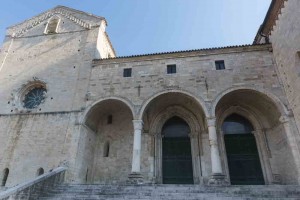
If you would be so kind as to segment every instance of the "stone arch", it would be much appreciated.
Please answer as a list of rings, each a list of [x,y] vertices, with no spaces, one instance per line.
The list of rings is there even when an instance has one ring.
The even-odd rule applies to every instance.
[[[155,120],[151,123],[150,127],[151,133],[149,134],[159,134],[161,131],[163,126],[166,122],[169,119],[175,116],[177,116],[181,118],[185,121],[186,121],[189,126],[191,130],[191,133],[196,133],[200,131],[201,130],[201,126],[200,126],[198,121],[196,117],[193,113],[187,111],[187,110],[180,106],[176,105],[177,106],[172,106],[167,108],[158,114],[157,115],[155,118]]]
[[[114,181],[124,182],[130,172],[131,159],[132,153],[133,130],[134,108],[128,100],[118,97],[107,97],[94,102],[87,108],[83,114],[79,124],[80,126],[80,132],[78,150],[79,154],[77,154],[76,161],[78,166],[77,174],[78,182],[83,183],[111,183]],[[122,158],[122,162],[118,161]]]
[[[135,117],[136,116],[134,107],[132,103],[127,99],[120,97],[107,97],[98,100],[94,102],[89,106],[85,110],[82,116],[83,116],[81,120],[81,124],[85,124],[86,126],[86,122],[88,118],[92,113],[96,106],[106,101],[115,101],[121,103],[125,105],[129,108],[132,115],[133,120]]]
[[[212,104],[211,111],[211,115],[216,117],[219,124],[218,125],[219,143],[221,151],[225,152],[223,138],[220,132],[220,121],[222,121],[228,112],[233,110],[245,116],[255,127],[255,138],[259,153],[262,166],[264,172],[265,184],[280,183],[293,184],[297,181],[293,174],[297,173],[297,160],[299,153],[294,150],[295,135],[289,131],[281,120],[282,116],[290,116],[290,114],[286,107],[277,96],[269,92],[262,90],[244,87],[239,87],[237,88],[231,88],[223,92],[216,97]],[[290,155],[287,162],[283,162],[282,158],[286,155]],[[222,155],[223,163],[223,168],[227,163],[223,160],[226,160],[225,154]],[[282,141],[282,146],[278,146],[278,140]],[[289,162],[293,164],[290,165],[286,164]],[[296,131],[294,128],[292,131]]]
[[[277,96],[266,90],[248,86],[244,87],[244,86],[242,87],[235,87],[225,90],[217,95],[216,97],[212,102],[210,110],[210,114],[211,116],[215,116],[216,108],[221,99],[225,96],[233,92],[237,91],[241,91],[243,90],[256,93],[261,95],[264,96],[272,101],[276,106],[279,111],[280,111],[281,115],[289,115],[290,112],[289,112],[287,108]]]
[[[188,96],[189,97],[194,100],[194,101],[198,103],[199,107],[200,107],[207,118],[209,116],[209,112],[206,105],[204,100],[199,96],[197,97],[189,92],[181,90],[168,90],[160,92],[159,92],[151,96],[150,98],[143,102],[142,106],[138,113],[138,119],[142,120],[144,114],[146,109],[150,105],[153,100],[162,95],[170,93],[176,93]]]

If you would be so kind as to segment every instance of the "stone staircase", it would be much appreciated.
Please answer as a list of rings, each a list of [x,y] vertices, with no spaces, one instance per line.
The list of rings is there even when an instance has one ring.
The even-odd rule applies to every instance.
[[[106,200],[202,200],[206,199],[213,200],[252,200],[250,199],[273,200],[285,199],[292,200],[300,200],[300,186],[281,186],[277,185],[263,186],[238,186],[214,187],[191,185],[142,185],[138,186],[122,185],[87,185],[73,184],[69,185],[63,184],[65,185],[60,185],[50,190],[44,191],[39,199],[42,200]]]

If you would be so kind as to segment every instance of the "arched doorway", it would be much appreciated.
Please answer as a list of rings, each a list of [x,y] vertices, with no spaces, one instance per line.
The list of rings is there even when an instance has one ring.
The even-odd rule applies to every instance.
[[[169,119],[164,125],[162,131],[162,150],[163,184],[194,184],[193,177],[192,155],[191,150],[191,144],[189,136],[190,130],[189,125],[185,121],[180,118],[175,116]]]
[[[260,161],[259,155],[255,138],[252,132],[254,131],[251,123],[245,118],[237,114],[232,114],[223,121],[222,128],[224,135],[224,139],[227,157],[230,179],[232,185],[259,185],[264,184],[264,179]]]
[[[169,120],[176,116],[184,121],[188,125],[189,129],[188,138],[189,136],[192,160],[192,169],[193,179],[188,183],[197,184],[202,184],[204,177],[208,176],[208,171],[201,167],[201,163],[210,158],[204,154],[204,149],[209,148],[206,135],[205,129],[206,125],[205,118],[207,113],[207,109],[201,106],[205,104],[200,103],[201,99],[198,99],[191,95],[177,91],[164,91],[166,92],[155,95],[147,101],[145,102],[140,111],[140,116],[144,123],[144,133],[148,132],[151,140],[146,145],[145,150],[149,150],[150,155],[149,159],[150,169],[152,169],[151,174],[153,182],[160,184],[164,183],[163,178],[163,142],[164,136],[162,132],[164,126],[167,122]],[[147,133],[143,135],[147,138]]]

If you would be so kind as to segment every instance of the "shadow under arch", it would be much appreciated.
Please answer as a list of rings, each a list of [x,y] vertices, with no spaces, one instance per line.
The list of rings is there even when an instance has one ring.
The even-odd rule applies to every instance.
[[[274,183],[279,184],[293,184],[298,180],[291,174],[297,174],[297,164],[298,152],[294,152],[294,145],[292,141],[296,140],[293,134],[291,132],[281,120],[282,116],[290,116],[290,114],[286,107],[278,97],[267,91],[254,88],[244,87],[236,87],[224,91],[216,97],[212,104],[211,111],[211,115],[216,117],[217,121],[218,139],[223,161],[223,167],[228,165],[226,154],[227,149],[224,144],[224,136],[221,129],[223,120],[231,114],[237,114],[245,118],[251,122],[255,129],[252,133],[255,139],[258,151],[259,158],[263,172],[265,184],[270,184]],[[286,142],[278,147],[278,138],[288,138],[282,140]],[[291,119],[289,126],[293,126]],[[286,155],[294,155],[287,158]],[[293,163],[290,165],[286,163]],[[227,171],[227,175],[228,177],[228,168]]]
[[[134,107],[132,103],[128,100],[124,98],[118,97],[107,97],[98,100],[91,104],[85,111],[81,120],[81,124],[83,124],[87,126],[93,130],[95,130],[95,126],[97,122],[93,120],[89,122],[89,120],[93,118],[93,115],[97,115],[102,104],[106,104],[106,103],[110,104],[111,103],[120,104],[125,106],[129,109],[133,120],[135,117],[136,116]]]
[[[167,94],[175,94],[184,95],[189,98],[193,100],[198,103],[198,105],[201,109],[205,117],[210,117],[209,112],[206,105],[205,106],[205,101],[199,96],[197,97],[189,92],[181,90],[166,90],[157,93],[151,96],[150,98],[143,102],[142,106],[138,113],[138,119],[142,120],[145,112],[150,105],[153,100],[154,100],[160,96]]]
[[[290,112],[289,112],[287,108],[277,96],[266,90],[256,88],[252,87],[235,87],[225,90],[216,96],[211,105],[210,114],[212,116],[216,116],[216,108],[220,101],[226,96],[235,92],[246,91],[248,91],[250,95],[250,93],[252,93],[260,95],[260,96],[265,98],[266,100],[270,100],[276,107],[282,116],[283,115],[289,115]]]
[[[133,135],[134,130],[132,121],[134,117],[134,109],[131,103],[126,99],[118,97],[106,97],[98,100],[88,107],[84,113],[80,124],[77,151],[76,159],[75,161],[77,168],[75,172],[76,180],[79,183],[100,183],[98,184],[111,183],[114,181],[124,182],[130,172]],[[120,166],[120,158],[122,161]]]
[[[201,126],[198,121],[196,116],[189,112],[187,110],[180,106],[173,106],[169,107],[157,114],[157,115],[151,125],[150,129],[152,133],[150,134],[156,134],[161,133],[163,126],[170,118],[175,117],[179,117],[185,121],[189,125],[191,133],[196,133],[200,131],[201,130]]]

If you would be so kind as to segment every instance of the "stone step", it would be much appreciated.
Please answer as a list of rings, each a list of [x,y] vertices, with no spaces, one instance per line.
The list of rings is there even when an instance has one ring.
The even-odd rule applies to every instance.
[[[175,190],[153,190],[149,189],[145,190],[141,189],[123,189],[125,190],[119,189],[120,190],[112,189],[96,189],[72,188],[70,189],[59,189],[51,190],[51,193],[59,193],[63,192],[74,193],[95,193],[99,194],[99,193],[103,194],[118,193],[126,194],[137,193],[144,193],[142,194],[149,193],[163,194],[170,193],[178,193],[189,194],[208,193],[239,194],[248,194],[269,195],[283,195],[288,194],[293,195],[300,196],[300,191],[298,190],[266,190],[262,191],[252,190],[227,189],[209,189],[205,190],[201,189],[187,190],[182,190],[182,191],[174,189]]]
[[[237,199],[246,200],[255,199],[270,200],[272,199],[277,200],[281,199],[298,200],[300,199],[300,186],[281,186],[277,185],[267,186],[238,186],[216,187],[212,187],[192,185],[157,185],[153,186],[147,185],[138,186],[126,185],[98,185],[94,184],[90,185],[78,184],[71,184],[69,185],[60,185],[51,190],[45,191],[43,195],[40,199],[44,200],[59,199],[78,199],[91,200],[96,199],[115,200],[133,200],[137,199],[142,200],[192,200],[207,199],[212,200],[225,199],[239,200]]]
[[[165,198],[167,197],[162,198],[158,197],[159,198],[151,197],[146,198],[148,197],[143,198],[139,197],[103,197],[99,196],[89,197],[80,197],[71,196],[67,197],[42,197],[38,199],[41,200],[253,200],[254,198],[250,197],[215,197],[207,196],[192,198],[175,198],[177,199],[171,198]],[[278,198],[257,198],[254,199],[256,200],[299,200],[299,198],[284,198],[280,197]]]
[[[170,192],[163,192],[149,191],[151,192],[143,191],[119,192],[113,191],[114,192],[105,191],[107,192],[99,191],[70,191],[68,190],[64,191],[65,190],[57,192],[58,191],[49,191],[44,195],[51,195],[53,194],[58,195],[71,194],[82,195],[86,194],[95,195],[108,195],[112,194],[121,195],[143,195],[162,196],[167,194],[170,195],[184,195],[182,196],[192,195],[197,196],[195,195],[210,194],[230,195],[233,196],[242,196],[263,197],[273,197],[282,196],[299,197],[300,195],[299,193],[294,193],[275,191],[270,191],[261,193],[253,192],[235,192],[231,191],[217,192],[204,192],[206,191],[193,192],[187,193],[189,192],[176,192],[178,191]]]

